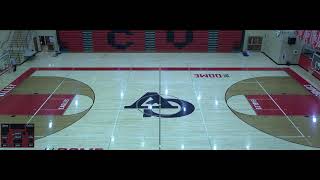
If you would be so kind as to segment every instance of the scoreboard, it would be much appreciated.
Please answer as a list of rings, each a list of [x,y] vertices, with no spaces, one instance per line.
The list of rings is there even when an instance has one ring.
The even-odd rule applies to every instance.
[[[1,147],[6,148],[6,147],[15,148],[19,148],[34,147],[34,124],[1,124]]]

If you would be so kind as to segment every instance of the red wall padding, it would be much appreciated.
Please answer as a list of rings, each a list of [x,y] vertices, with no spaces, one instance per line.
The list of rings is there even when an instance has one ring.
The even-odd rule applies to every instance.
[[[113,44],[108,41],[108,33],[112,32],[112,30],[96,30],[92,32],[92,39],[83,39],[82,31],[58,31],[59,39],[63,49],[70,52],[84,52],[83,43],[84,41],[89,44],[86,48],[94,52],[144,52],[146,48],[145,42],[148,41],[148,48],[154,46],[155,48],[155,52],[208,52],[208,48],[209,34],[207,30],[196,30],[192,31],[192,38],[186,38],[187,32],[191,31],[181,30],[172,31],[171,35],[167,31],[159,30],[155,31],[155,37],[148,34],[148,39],[146,40],[145,30],[127,30],[133,34],[124,34],[125,31],[119,31],[115,34]],[[217,52],[232,52],[237,49],[240,50],[242,37],[242,31],[219,31],[218,40],[217,44],[218,44]],[[133,43],[125,49],[120,49],[121,45],[126,45],[128,42]]]
[[[167,31],[156,31],[156,44],[155,42],[157,52],[207,52],[208,50],[208,31],[192,31],[193,33],[193,37],[191,42],[186,45],[182,48],[177,48],[172,42],[168,42],[167,35]],[[186,41],[186,31],[182,30],[178,30],[174,31],[174,42],[179,43],[187,42]]]
[[[62,46],[62,48],[66,48],[68,51],[75,52],[82,52],[84,51],[83,47],[82,32],[80,31],[58,31],[58,35],[60,40],[60,46]]]
[[[309,58],[310,57],[304,56],[306,55],[301,54],[299,60],[299,65],[306,70],[308,70],[310,68],[311,64],[310,65],[311,61]]]
[[[299,60],[299,64],[301,67],[307,71],[309,71],[309,70],[311,66],[311,59],[308,59],[310,58],[306,56],[302,54],[301,53]],[[318,79],[320,80],[320,72],[315,71],[312,75]]]
[[[316,71],[318,72],[314,72],[313,75],[314,76],[318,79],[320,80],[320,72]]]
[[[218,46],[217,52],[231,52],[235,49],[240,49],[242,36],[242,31],[219,31]]]
[[[131,42],[134,44],[130,45],[129,45],[127,49],[116,49],[118,48],[112,46],[112,44],[109,44],[108,39],[108,33],[112,32],[110,30],[98,30],[92,32],[93,46],[93,52],[114,52],[133,51],[135,52],[140,51],[144,51],[145,47],[145,31],[141,30],[135,30],[129,31],[133,33],[132,35],[128,35],[124,33],[115,33],[115,43],[117,44],[121,44],[125,45],[129,42]]]

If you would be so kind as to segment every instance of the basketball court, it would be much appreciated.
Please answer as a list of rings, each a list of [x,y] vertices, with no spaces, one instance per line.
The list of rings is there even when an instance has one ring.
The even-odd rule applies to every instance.
[[[56,57],[43,53],[19,67],[17,72],[1,75],[0,124],[28,124],[34,126],[34,147],[18,149],[74,149],[112,150],[117,149],[150,149],[155,150],[186,149],[202,149],[206,150],[237,149],[245,150],[258,149],[318,149],[320,145],[320,110],[319,81],[313,76],[298,66],[277,65],[261,53],[253,53],[248,58],[239,53],[190,53],[186,54],[172,53],[153,54],[149,53],[126,54],[112,53],[66,53]],[[3,146],[1,149],[17,149]]]

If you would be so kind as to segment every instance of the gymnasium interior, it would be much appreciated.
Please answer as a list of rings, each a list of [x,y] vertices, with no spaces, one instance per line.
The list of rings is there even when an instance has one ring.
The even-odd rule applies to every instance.
[[[293,150],[318,150],[320,143],[320,30],[314,30],[0,30],[0,114],[1,150]]]

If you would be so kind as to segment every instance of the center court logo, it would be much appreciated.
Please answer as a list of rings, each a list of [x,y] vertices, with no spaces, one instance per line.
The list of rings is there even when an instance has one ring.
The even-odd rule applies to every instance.
[[[163,97],[159,94],[155,92],[148,92],[140,98],[131,105],[130,106],[126,106],[123,108],[128,109],[137,109],[143,113],[143,117],[149,117],[153,116],[156,117],[169,118],[173,118],[185,116],[191,114],[195,109],[194,105],[186,101],[177,98],[172,96],[168,96],[165,98]]]

